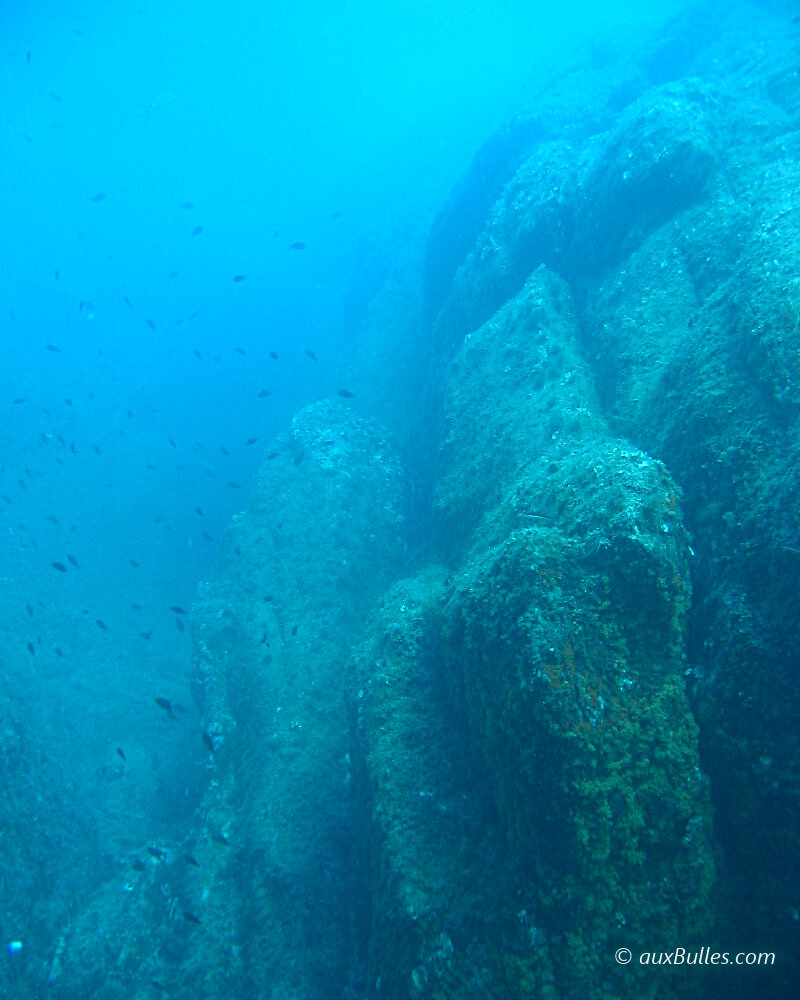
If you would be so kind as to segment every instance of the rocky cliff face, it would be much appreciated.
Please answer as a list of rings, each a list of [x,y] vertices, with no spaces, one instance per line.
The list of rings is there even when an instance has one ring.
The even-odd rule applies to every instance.
[[[800,397],[800,234],[791,201],[798,182],[800,93],[793,42],[782,51],[744,19],[692,44],[644,52],[637,66],[608,68],[583,104],[578,80],[558,88],[489,145],[433,227],[425,277],[433,375],[419,438],[430,450],[428,542],[411,560],[404,548],[406,471],[379,429],[326,402],[303,412],[265,465],[253,505],[231,530],[220,573],[197,603],[196,684],[215,753],[195,849],[208,876],[200,905],[214,933],[185,953],[184,986],[270,997],[481,998],[714,995],[789,990],[796,981],[797,770],[796,723],[800,536],[797,499]],[[616,948],[658,952],[705,947],[721,951],[776,951],[777,966],[722,979],[719,969],[654,969],[614,962]]]

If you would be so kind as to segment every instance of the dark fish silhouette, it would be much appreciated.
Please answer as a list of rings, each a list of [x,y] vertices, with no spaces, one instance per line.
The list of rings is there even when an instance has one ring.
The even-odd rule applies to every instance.
[[[216,750],[214,746],[213,740],[209,733],[205,729],[202,733],[203,742],[212,755],[216,754]]]
[[[268,397],[271,393],[271,391],[267,389],[261,389],[258,394],[258,398],[262,399]]]
[[[129,298],[128,296],[123,296],[123,300],[125,303],[129,308],[133,308],[133,304]]]
[[[155,703],[161,708],[162,708],[171,719],[176,719],[172,704],[168,699],[161,697],[155,697]]]
[[[48,515],[44,518],[56,526],[60,526],[60,523],[58,519],[55,515]]]
[[[343,388],[338,391],[338,395],[343,398],[350,399],[355,398],[355,393]]]
[[[94,202],[99,202],[103,201],[106,197],[106,193],[101,191],[92,196],[91,200]]]
[[[235,352],[243,356],[246,356],[246,351],[241,347],[235,347]]]
[[[296,250],[302,250],[306,249],[306,243],[301,241],[297,241],[289,244],[289,249]]]
[[[196,236],[202,233],[203,231],[203,227],[201,226],[196,226],[193,230],[191,235]]]
[[[246,275],[238,274],[233,277],[233,282],[238,283],[246,279]]]
[[[269,357],[274,360],[274,359],[278,359],[279,356],[277,352],[273,351],[269,351]]]
[[[49,343],[45,345],[45,349],[53,353],[61,353],[60,348],[55,345],[51,343]]]
[[[188,864],[198,868],[200,867],[199,863],[196,858],[192,855],[187,853],[183,855],[184,859]]]
[[[312,350],[306,348],[305,353],[312,361],[317,361],[318,359],[316,355]]]
[[[258,438],[253,437],[248,439],[247,440],[245,445],[250,446],[258,442]]]
[[[156,325],[153,320],[148,318],[149,319],[145,319],[145,320],[146,325],[152,330],[156,330]]]
[[[176,617],[175,622],[177,628],[180,633],[183,633],[185,629],[185,626],[182,620]]]
[[[170,606],[169,610],[175,614],[180,615],[184,615],[187,613],[182,607],[178,606]]]
[[[132,862],[132,866],[134,870],[139,871],[145,871],[146,869],[144,862],[137,858]]]
[[[242,485],[237,482],[233,481],[229,481],[227,484],[228,487],[234,489],[240,489]]]
[[[180,205],[181,208],[186,210],[191,209],[195,206],[192,202],[185,202]]]
[[[147,846],[147,851],[150,855],[157,859],[162,860],[167,857],[167,852],[159,848],[151,846]]]
[[[71,565],[76,568],[80,568],[80,564],[75,556],[68,554],[67,558]]]
[[[31,656],[35,655],[35,647],[33,643],[32,642],[28,642],[27,644],[27,648]]]
[[[108,626],[102,620],[98,619],[96,621],[96,625],[102,630],[108,630]]]
[[[67,568],[63,563],[57,561],[51,562],[51,566],[59,572],[66,572]]]
[[[27,397],[17,397],[13,399],[12,398],[12,403],[16,405],[22,404],[26,402],[27,402]]]
[[[129,564],[134,568],[139,568],[140,564],[140,563],[133,559],[129,559]]]
[[[199,918],[194,914],[188,911],[182,911],[182,915],[184,919],[188,922],[199,925],[201,922]]]
[[[123,749],[119,746],[116,747],[116,752],[119,757],[120,757],[125,763],[127,759]]]
[[[202,360],[202,354],[198,349],[194,349],[193,354],[199,359],[197,360]]]

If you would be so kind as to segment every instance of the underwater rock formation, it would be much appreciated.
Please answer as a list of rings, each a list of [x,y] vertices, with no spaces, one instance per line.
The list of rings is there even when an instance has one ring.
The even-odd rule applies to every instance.
[[[306,997],[334,995],[347,981],[358,913],[352,851],[354,821],[350,729],[347,699],[350,649],[377,594],[399,571],[405,557],[403,476],[395,452],[379,431],[338,404],[323,402],[302,410],[262,466],[254,500],[229,531],[218,577],[202,591],[196,609],[195,694],[205,713],[206,729],[215,747],[214,778],[203,803],[203,826],[195,853],[205,874],[205,890],[197,911],[213,930],[194,955],[188,981],[202,987],[203,995]]]

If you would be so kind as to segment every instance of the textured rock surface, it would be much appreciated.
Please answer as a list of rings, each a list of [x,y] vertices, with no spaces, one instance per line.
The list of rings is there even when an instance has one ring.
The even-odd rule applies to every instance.
[[[195,955],[194,979],[210,994],[305,997],[336,995],[348,981],[358,908],[352,857],[353,825],[350,726],[346,700],[350,646],[378,592],[404,559],[402,471],[388,442],[368,424],[353,417],[344,406],[322,402],[299,413],[274,458],[265,460],[254,502],[230,529],[219,577],[202,593],[197,610],[196,687],[216,749],[213,780],[204,804],[199,857],[207,878],[201,908],[214,932]]]

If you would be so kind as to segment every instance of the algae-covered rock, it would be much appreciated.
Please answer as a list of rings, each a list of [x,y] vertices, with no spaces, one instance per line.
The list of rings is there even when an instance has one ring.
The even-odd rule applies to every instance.
[[[517,996],[524,974],[541,986],[551,981],[545,938],[536,918],[536,900],[529,880],[508,847],[484,779],[482,762],[453,717],[447,691],[453,680],[442,659],[441,612],[450,587],[449,576],[439,567],[429,567],[392,587],[356,654],[355,679],[361,682],[354,701],[368,792],[363,847],[372,901],[364,935],[369,944],[366,976],[371,996],[392,998],[447,997],[456,1000]],[[536,964],[535,978],[528,970]]]
[[[347,985],[355,917],[351,848],[353,826],[349,731],[346,701],[350,646],[380,588],[404,560],[402,471],[391,447],[378,430],[339,405],[323,402],[298,413],[289,432],[263,462],[254,501],[229,530],[219,575],[202,593],[196,609],[195,689],[205,714],[206,731],[214,746],[213,779],[203,806],[198,856],[206,876],[201,912],[213,935],[204,936],[192,961],[207,990],[235,989],[237,995],[296,997],[332,996]],[[212,984],[202,977],[205,965],[217,976]]]

